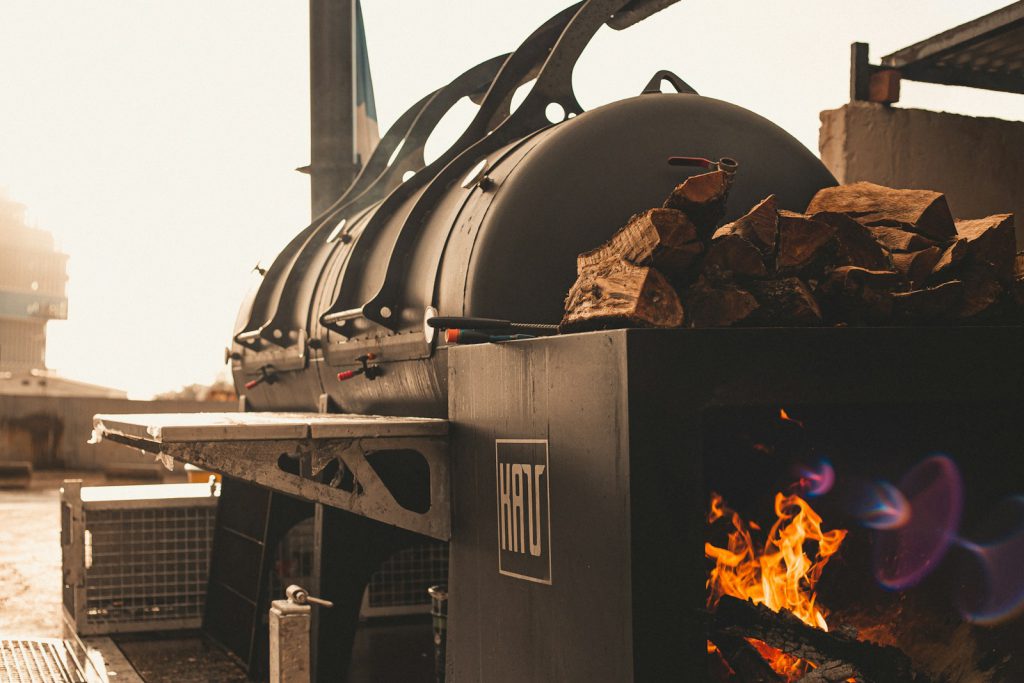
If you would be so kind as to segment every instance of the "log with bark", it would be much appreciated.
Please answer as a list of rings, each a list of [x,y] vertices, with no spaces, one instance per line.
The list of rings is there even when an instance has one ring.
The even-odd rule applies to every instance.
[[[943,194],[926,190],[899,190],[863,182],[818,191],[803,214],[779,208],[776,196],[768,196],[735,220],[719,228],[733,175],[717,171],[691,176],[675,188],[662,207],[636,215],[606,243],[577,257],[578,279],[567,299],[563,330],[629,326],[676,326],[697,327],[807,325],[856,325],[1020,322],[1024,317],[1024,266],[1017,255],[1012,213],[954,222]]]
[[[813,198],[807,208],[808,213],[827,211],[847,214],[867,226],[882,226],[901,227],[939,241],[943,241],[956,236],[957,231],[945,197],[942,193],[928,190],[894,189],[868,182],[857,182],[852,184],[822,189]]]
[[[653,266],[669,278],[683,276],[703,250],[703,245],[698,239],[696,228],[683,212],[674,209],[656,208],[636,215],[606,243],[597,248],[579,255],[577,259],[578,274],[605,261],[621,259],[638,266]]]
[[[621,327],[680,327],[683,321],[683,309],[678,295],[667,279],[654,268],[637,266],[622,260],[609,260],[585,268],[571,289],[566,300],[565,313],[559,329],[566,332]]]
[[[717,170],[712,172],[691,176],[677,186],[663,204],[664,208],[677,209],[685,213],[698,229],[702,239],[708,239],[714,232],[718,224],[725,214],[725,206],[733,180],[733,173]]]

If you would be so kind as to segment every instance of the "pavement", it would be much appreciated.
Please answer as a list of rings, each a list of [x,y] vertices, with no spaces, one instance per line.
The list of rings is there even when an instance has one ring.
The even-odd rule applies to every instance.
[[[0,489],[0,637],[62,637],[60,515],[59,488],[63,479],[80,478],[87,485],[139,483],[120,479],[109,482],[103,474],[66,471],[36,471],[27,489]]]

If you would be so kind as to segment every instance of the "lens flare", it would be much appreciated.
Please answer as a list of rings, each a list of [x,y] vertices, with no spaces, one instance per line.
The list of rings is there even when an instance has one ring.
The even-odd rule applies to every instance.
[[[910,519],[911,513],[910,505],[903,493],[894,485],[885,481],[879,481],[868,485],[863,494],[862,500],[858,502],[856,513],[864,525],[873,529],[888,530],[902,527]]]
[[[908,503],[909,517],[900,527],[888,530],[880,530],[876,533],[874,562],[876,579],[885,587],[894,590],[902,590],[917,584],[933,571],[945,555],[958,530],[962,509],[963,487],[959,471],[951,459],[938,454],[928,458],[916,466],[902,478],[899,487]]]
[[[814,465],[798,465],[795,469],[795,474],[799,477],[796,488],[810,497],[816,497],[824,495],[830,491],[835,484],[836,476],[834,468],[828,460],[823,459]]]
[[[977,543],[958,538],[958,546],[967,553],[961,569],[961,588],[958,592],[959,608],[965,619],[974,623],[985,625],[994,625],[1008,621],[1024,613],[1024,574],[1021,570],[1024,565],[1024,496],[1017,496],[1006,501],[995,511],[990,528],[997,528],[1006,532],[999,540],[985,543]]]

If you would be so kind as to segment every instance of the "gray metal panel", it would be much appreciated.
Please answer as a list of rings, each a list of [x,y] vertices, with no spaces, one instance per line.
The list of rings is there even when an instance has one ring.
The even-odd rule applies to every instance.
[[[883,57],[881,63],[883,67],[899,69],[903,77],[914,80],[952,85],[958,85],[1010,92],[1024,93],[1024,1],[1013,4]]]
[[[254,412],[250,413],[198,413],[119,415],[95,415],[94,422],[96,433],[101,436],[113,435],[159,444],[222,441],[257,441],[290,439],[363,438],[409,436],[444,436],[448,429],[448,422],[441,419],[334,414]]]

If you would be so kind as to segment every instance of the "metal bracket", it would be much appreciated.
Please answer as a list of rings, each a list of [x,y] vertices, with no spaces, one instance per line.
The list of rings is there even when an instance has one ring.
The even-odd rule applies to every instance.
[[[450,496],[447,421],[437,419],[289,413],[209,413],[201,414],[131,415],[95,415],[94,433],[111,440],[252,483],[306,500],[331,506],[441,540],[450,539]],[[414,451],[422,456],[428,467],[429,508],[422,513],[403,507],[366,457],[373,452],[385,458],[388,451]],[[329,468],[335,461],[339,466],[333,471]]]

